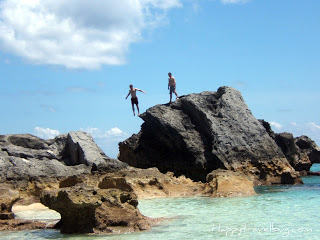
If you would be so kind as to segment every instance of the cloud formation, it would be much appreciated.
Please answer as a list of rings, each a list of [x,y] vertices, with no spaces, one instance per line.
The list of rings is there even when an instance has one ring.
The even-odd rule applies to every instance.
[[[170,9],[182,6],[179,0],[124,0],[118,1],[108,0],[100,1],[70,0],[66,1],[62,0],[2,0],[0,4],[0,48],[37,64],[45,64],[60,65],[70,68],[96,69],[105,64],[110,65],[124,64],[130,44],[141,40],[143,31],[159,26]]]
[[[277,130],[278,130],[282,129],[282,125],[276,122],[269,122],[271,126],[272,127],[276,129]]]
[[[52,139],[56,137],[56,136],[60,134],[58,130],[54,130],[49,128],[35,127],[34,130],[34,134],[39,137],[43,139]]]
[[[314,141],[315,141],[318,146],[320,146],[320,125],[313,122],[306,123],[302,123],[292,122],[285,124],[280,124],[276,122],[269,122],[275,132],[287,132],[291,133],[296,137],[298,137],[304,135],[309,137]]]
[[[109,130],[105,131],[97,128],[93,128],[81,129],[83,131],[90,133],[97,144],[108,156],[113,158],[117,158],[118,152],[118,144],[120,141],[124,141],[129,136],[128,134],[117,127],[114,127]]]
[[[115,139],[125,137],[129,136],[128,135],[128,134],[124,132],[120,129],[117,127],[111,128],[110,130],[104,131],[100,129],[96,128],[94,128],[88,127],[90,128],[82,129],[80,130],[87,132],[91,134],[93,138],[111,139]]]

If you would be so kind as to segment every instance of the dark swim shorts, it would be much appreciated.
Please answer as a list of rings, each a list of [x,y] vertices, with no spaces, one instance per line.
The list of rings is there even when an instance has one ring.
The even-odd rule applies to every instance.
[[[137,97],[135,98],[131,98],[131,102],[132,104],[136,104],[137,106],[138,102],[138,98]]]
[[[169,94],[172,94],[175,89],[175,86],[170,86],[170,90]]]

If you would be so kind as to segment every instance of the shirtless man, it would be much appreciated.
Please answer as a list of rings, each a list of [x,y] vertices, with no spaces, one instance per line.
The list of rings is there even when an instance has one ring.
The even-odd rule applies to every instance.
[[[130,89],[128,94],[126,98],[125,98],[126,100],[131,93],[131,100],[132,108],[134,116],[135,116],[135,113],[134,104],[136,104],[137,109],[138,113],[138,116],[140,116],[138,103],[138,99],[136,95],[136,91],[139,91],[145,93],[144,91],[137,88],[133,88],[133,86],[131,83],[129,86]]]
[[[168,89],[170,90],[169,95],[170,93],[170,101],[169,103],[173,102],[172,101],[172,93],[175,93],[176,97],[176,99],[180,99],[178,97],[178,95],[175,89],[176,89],[176,83],[175,79],[172,75],[170,71],[168,74],[169,78],[168,79]]]

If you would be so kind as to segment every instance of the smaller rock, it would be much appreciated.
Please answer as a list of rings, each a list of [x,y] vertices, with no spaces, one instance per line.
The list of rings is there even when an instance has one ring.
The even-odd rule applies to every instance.
[[[308,170],[307,175],[312,176],[320,176],[320,171],[316,172],[309,171]]]
[[[207,175],[207,181],[212,189],[212,193],[211,197],[230,197],[249,196],[257,194],[254,189],[254,185],[253,181],[249,180],[247,176],[240,172],[234,172],[226,170],[219,169],[213,171]]]
[[[13,190],[9,188],[5,185],[1,185],[0,188],[0,205],[1,203],[0,219],[4,220],[13,219],[14,217],[14,213],[13,215],[12,208],[13,204],[19,200],[20,198],[19,192],[15,190]]]
[[[0,220],[0,231],[19,231],[26,230],[45,229],[51,229],[53,228],[53,224],[45,222],[38,221],[32,220],[12,219],[10,220]]]

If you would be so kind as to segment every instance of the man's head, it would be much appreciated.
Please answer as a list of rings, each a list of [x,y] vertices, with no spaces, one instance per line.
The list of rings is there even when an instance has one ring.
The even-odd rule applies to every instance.
[[[172,76],[171,72],[169,72],[168,75],[170,78]]]
[[[130,89],[133,89],[133,85],[131,83],[129,86]]]

